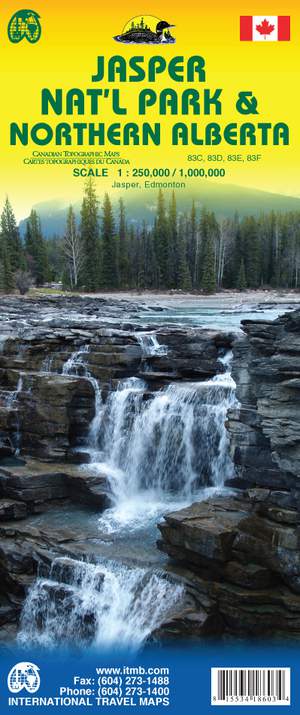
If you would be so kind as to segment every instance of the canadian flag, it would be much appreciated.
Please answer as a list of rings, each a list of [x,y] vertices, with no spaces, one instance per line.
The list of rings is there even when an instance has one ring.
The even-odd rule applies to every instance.
[[[260,16],[240,16],[240,40],[245,41],[290,41],[290,16],[274,16],[262,15]]]

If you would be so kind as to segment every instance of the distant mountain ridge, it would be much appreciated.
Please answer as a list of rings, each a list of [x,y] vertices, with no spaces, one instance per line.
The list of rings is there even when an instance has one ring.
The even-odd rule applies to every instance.
[[[285,212],[290,211],[300,211],[300,198],[287,196],[233,185],[205,184],[202,179],[198,192],[192,191],[189,197],[175,191],[179,213],[189,211],[194,199],[198,215],[203,206],[214,211],[219,219],[233,216],[236,211],[240,216],[251,215],[257,215],[264,212],[277,211]],[[127,194],[125,191],[123,195],[128,223],[140,224],[144,219],[147,225],[153,224],[155,214],[158,188],[144,191]],[[69,204],[59,199],[55,199],[39,203],[32,206],[40,216],[43,234],[47,238],[57,235],[62,236],[65,228],[67,210]],[[76,201],[73,206],[79,222],[80,216],[81,201]],[[19,224],[21,235],[24,236],[26,225],[26,219],[22,219]],[[115,198],[111,195],[113,206],[116,212],[119,195]],[[171,190],[164,191],[167,204],[171,194]],[[99,197],[99,207],[101,210],[101,197]]]

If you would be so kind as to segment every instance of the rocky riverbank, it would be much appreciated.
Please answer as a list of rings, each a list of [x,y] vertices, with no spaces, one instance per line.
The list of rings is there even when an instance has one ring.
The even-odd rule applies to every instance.
[[[137,433],[152,421],[146,441],[139,444],[142,472],[145,466],[154,474],[140,474],[142,488],[152,487],[166,472],[166,457],[175,474],[168,474],[170,492],[183,488],[182,473],[189,471],[189,480],[204,486],[222,485],[224,462],[217,457],[227,447],[226,434],[218,431],[227,409],[219,411],[218,400],[225,400],[230,386],[213,381],[226,370],[228,351],[233,349],[232,373],[237,385],[237,400],[226,414],[233,473],[226,474],[228,490],[175,511],[171,509],[160,524],[159,552],[170,557],[159,563],[159,577],[153,568],[138,575],[139,582],[132,581],[132,599],[145,592],[145,603],[149,597],[149,581],[156,578],[153,594],[170,604],[164,613],[151,614],[149,629],[141,637],[162,640],[219,636],[261,636],[300,637],[299,483],[299,391],[300,311],[296,311],[273,322],[263,320],[243,321],[243,333],[161,325],[155,332],[147,322],[148,307],[127,301],[64,297],[33,300],[9,299],[1,300],[0,405],[0,621],[3,639],[14,636],[28,590],[34,582],[35,632],[56,628],[48,613],[57,610],[57,623],[68,619],[68,613],[77,615],[73,624],[87,641],[94,639],[96,625],[95,602],[100,610],[103,587],[108,578],[103,565],[103,544],[111,538],[92,527],[91,515],[104,513],[116,502],[108,469],[82,469],[92,458],[88,447],[108,421],[123,419],[124,429],[133,436],[132,412],[142,410],[143,422],[137,422]],[[119,424],[111,433],[119,441],[118,453],[132,455]],[[78,609],[85,589],[91,589],[89,607]],[[163,455],[157,463],[158,445]],[[86,572],[86,561],[95,570]],[[155,413],[145,409],[157,404]],[[168,451],[170,435],[175,442]],[[81,510],[79,527],[76,510]],[[131,578],[125,572],[122,583]],[[130,567],[132,554],[125,558]],[[146,462],[142,453],[149,451]]]
[[[86,447],[89,431],[96,417],[101,385],[101,399],[105,404],[126,379],[143,380],[143,401],[150,401],[168,386],[193,383],[209,379],[226,369],[220,360],[232,346],[234,334],[191,328],[164,327],[153,333],[147,323],[147,307],[116,300],[112,301],[83,298],[47,298],[32,300],[3,299],[0,321],[1,340],[0,369],[0,559],[1,589],[0,621],[3,637],[10,637],[17,627],[24,599],[37,574],[50,573],[54,559],[63,557],[72,558],[76,568],[81,558],[97,564],[103,549],[89,528],[89,511],[81,530],[62,523],[54,528],[49,518],[36,524],[35,516],[62,509],[62,517],[75,506],[100,512],[111,505],[111,485],[106,473],[85,471],[80,467],[91,459]],[[50,586],[48,592],[59,602],[63,599],[62,586]],[[184,610],[190,613],[192,596],[187,595]],[[143,324],[134,321],[137,313],[144,315]],[[194,603],[192,613],[198,612]]]
[[[296,311],[273,321],[242,321],[244,335],[233,344],[232,374],[237,385],[236,394],[240,404],[229,410],[227,424],[236,476],[226,484],[235,489],[232,495],[210,500],[166,516],[164,523],[160,524],[161,539],[157,544],[187,576],[191,588],[209,600],[208,614],[215,611],[222,622],[222,631],[246,636],[300,637],[300,593],[299,518],[300,496],[299,470],[300,448],[300,406],[299,397],[300,375],[300,312]],[[176,621],[169,624],[166,632],[170,635],[176,634]]]

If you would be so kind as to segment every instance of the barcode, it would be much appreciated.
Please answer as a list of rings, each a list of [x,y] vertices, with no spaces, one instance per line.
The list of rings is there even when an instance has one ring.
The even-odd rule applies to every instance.
[[[211,668],[211,704],[214,705],[284,705],[290,705],[290,668],[232,668],[228,669],[216,668]]]

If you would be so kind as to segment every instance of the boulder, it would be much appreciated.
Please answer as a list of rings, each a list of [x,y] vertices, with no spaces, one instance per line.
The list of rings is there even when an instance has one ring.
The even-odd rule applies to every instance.
[[[298,395],[300,380],[299,349],[300,339],[300,311],[296,310],[280,317],[272,323],[265,321],[242,321],[245,335],[237,340],[234,346],[233,375],[237,385],[237,397],[240,404],[230,411],[227,427],[230,436],[232,456],[237,466],[238,479],[252,480],[253,485],[282,488],[300,488],[299,478],[300,468],[300,404]]]
[[[296,504],[292,509],[287,492],[273,492],[265,488],[257,488],[232,495],[214,497],[165,516],[164,521],[158,525],[161,535],[157,546],[171,558],[171,569],[179,565],[194,575],[190,579],[196,592],[202,597],[203,581],[207,584],[207,594],[215,605],[215,611],[223,623],[224,631],[249,634],[270,634],[291,634],[300,637],[300,581],[299,522]],[[284,506],[288,503],[289,509],[280,507],[281,499]]]
[[[111,504],[109,482],[105,474],[94,474],[89,470],[85,471],[78,465],[44,463],[38,460],[27,459],[26,462],[13,466],[0,468],[0,485],[1,493],[4,497],[3,502],[6,506],[3,512],[3,518],[21,518],[30,512],[42,511],[53,501],[69,499],[73,501],[103,509]],[[0,519],[1,517],[1,499],[0,501]]]
[[[104,579],[104,575],[101,570],[81,561],[77,561],[68,557],[58,557],[53,562],[51,566],[50,573],[51,579],[58,582],[75,586],[77,587],[92,583],[93,588],[97,591],[101,591]]]

